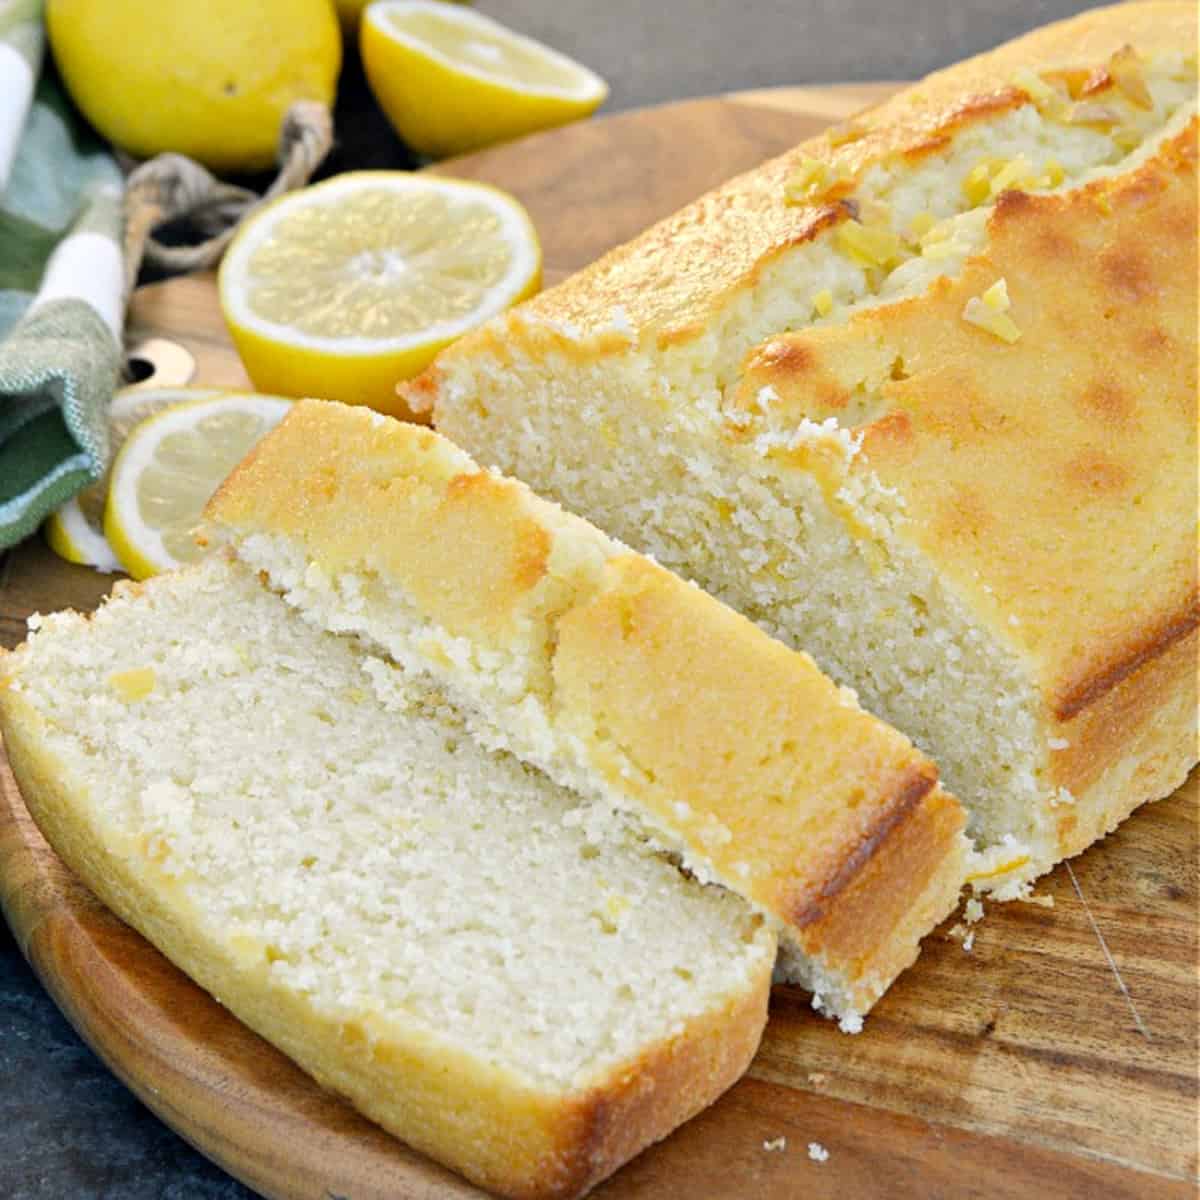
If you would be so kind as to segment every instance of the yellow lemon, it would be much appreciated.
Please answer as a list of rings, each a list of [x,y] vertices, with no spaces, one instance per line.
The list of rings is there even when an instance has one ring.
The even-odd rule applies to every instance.
[[[365,404],[394,415],[409,415],[394,391],[397,382],[420,372],[445,344],[536,290],[540,280],[541,250],[529,216],[513,197],[485,185],[426,174],[401,172],[348,173],[283,197],[256,213],[239,231],[219,268],[221,309],[249,376],[260,391]]]
[[[595,110],[609,94],[605,82],[586,67],[473,11],[435,0],[376,0],[363,14],[360,32],[361,54],[371,89],[401,138],[414,150],[435,157],[464,153],[583,117]]]
[[[220,393],[165,408],[133,428],[113,463],[104,519],[104,534],[123,567],[138,580],[199,558],[203,552],[191,536],[212,493],[255,444],[287,414],[291,401],[275,397],[241,393]]]
[[[168,151],[180,152],[218,171],[260,169],[272,165],[284,114],[293,102],[304,98],[332,104],[341,57],[341,35],[331,0],[206,0],[47,0],[47,29],[58,67],[75,103],[104,136],[137,158]]]
[[[106,473],[100,480],[84,489],[50,516],[43,526],[44,536],[53,550],[67,561],[108,573],[123,570],[103,533],[103,518],[110,474]],[[204,399],[224,393],[202,388],[136,386],[123,389],[112,398],[108,413],[111,454],[115,456],[134,427],[153,414],[170,405],[188,400]]]

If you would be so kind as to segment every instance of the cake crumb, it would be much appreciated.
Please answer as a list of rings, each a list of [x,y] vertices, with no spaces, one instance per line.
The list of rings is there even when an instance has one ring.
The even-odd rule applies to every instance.
[[[1047,893],[1039,894],[1031,893],[1023,898],[1023,902],[1036,905],[1045,908],[1052,909],[1056,906],[1054,896]]]
[[[782,1151],[786,1150],[787,1140],[785,1136],[779,1136],[769,1140],[764,1140],[763,1144],[763,1150],[767,1152]]]
[[[838,1022],[840,1031],[845,1034],[860,1034],[863,1028],[863,1019],[861,1015],[855,1012],[847,1012]]]
[[[964,952],[970,953],[973,948],[975,937],[975,930],[971,929],[963,940],[962,945]]]
[[[613,306],[610,310],[610,327],[618,333],[624,335],[630,342],[635,340],[635,331],[626,309],[622,306]]]
[[[827,1161],[829,1157],[829,1152],[821,1143],[813,1141],[808,1144],[808,1157],[815,1162],[819,1163],[823,1163]]]
[[[810,1072],[807,1078],[810,1083],[816,1085],[821,1085],[826,1081],[827,1077],[825,1073],[821,1072]]]

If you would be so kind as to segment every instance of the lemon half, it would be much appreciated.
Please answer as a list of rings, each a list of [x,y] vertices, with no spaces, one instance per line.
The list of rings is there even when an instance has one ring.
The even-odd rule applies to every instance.
[[[191,536],[211,495],[249,450],[288,413],[290,401],[276,397],[249,394],[225,393],[168,407],[137,426],[127,438],[113,465],[104,521],[104,533],[124,568],[137,580],[200,558],[203,553]]]
[[[371,89],[400,137],[417,152],[436,157],[464,153],[587,116],[609,95],[606,82],[581,64],[474,11],[434,0],[378,0],[363,11],[360,32],[361,57]]]
[[[440,349],[464,332],[534,292],[540,282],[541,254],[536,232],[525,210],[512,196],[482,184],[406,172],[348,173],[279,199],[251,218],[234,240],[220,267],[219,286],[222,311],[247,371],[257,388],[275,394],[316,397],[368,405],[394,415],[409,415],[395,393],[395,383],[422,370]]]
[[[103,521],[111,468],[100,480],[84,489],[48,517],[42,529],[47,542],[59,556],[70,562],[90,567],[104,573],[118,572],[123,568],[104,535]],[[117,392],[110,403],[108,414],[111,455],[116,455],[135,426],[164,408],[188,400],[204,399],[223,394],[220,390],[182,387],[157,387],[135,386]]]

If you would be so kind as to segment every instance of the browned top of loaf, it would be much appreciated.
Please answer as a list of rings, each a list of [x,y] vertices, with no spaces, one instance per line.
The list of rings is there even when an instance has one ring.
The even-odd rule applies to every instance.
[[[1004,193],[989,223],[986,244],[956,279],[942,278],[917,298],[854,314],[849,321],[774,338],[750,355],[738,403],[750,404],[757,389],[769,383],[783,400],[775,421],[839,418],[859,380],[876,379],[883,412],[857,430],[863,445],[850,470],[875,475],[904,498],[904,535],[917,543],[999,639],[1028,658],[1052,716],[1064,722],[1197,625],[1197,124],[1196,120],[1135,170],[1061,194]],[[964,307],[999,279],[1005,279],[1020,339],[1010,344],[963,320]]]
[[[788,247],[807,241],[839,217],[834,209],[782,204],[786,180],[804,156],[835,162],[856,174],[868,164],[898,152],[916,154],[939,144],[958,127],[1026,102],[1026,96],[1009,82],[1017,68],[1039,69],[1104,61],[1125,43],[1145,54],[1196,46],[1196,10],[1188,0],[1163,0],[1099,9],[1047,27],[930,76],[854,120],[864,136],[836,146],[825,133],[727,182],[516,310],[527,323],[543,320],[570,324],[585,337],[611,328],[614,309],[622,309],[636,334],[653,331],[661,344],[701,335],[732,294],[752,286],[762,268]],[[492,325],[462,339],[448,354],[470,353],[477,339],[488,345],[498,326]],[[624,335],[614,332],[606,340],[617,353],[629,347]],[[429,380],[411,397],[417,403]]]

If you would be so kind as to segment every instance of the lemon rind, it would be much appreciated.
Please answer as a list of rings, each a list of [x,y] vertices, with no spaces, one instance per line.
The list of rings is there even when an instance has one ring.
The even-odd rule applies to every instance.
[[[103,574],[118,573],[124,569],[106,537],[90,525],[76,499],[72,498],[50,514],[43,527],[43,534],[48,545],[61,558],[74,564],[89,567]]]

